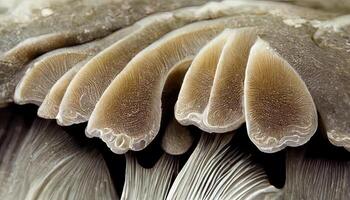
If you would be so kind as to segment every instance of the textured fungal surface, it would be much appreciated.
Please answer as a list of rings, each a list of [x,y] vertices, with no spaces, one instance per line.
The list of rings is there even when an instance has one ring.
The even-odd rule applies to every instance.
[[[163,150],[167,153],[171,155],[180,155],[186,153],[189,149],[193,143],[193,137],[187,127],[182,126],[173,118],[168,124],[162,137],[162,141],[161,146]]]
[[[198,54],[195,58],[191,66],[189,71],[186,75],[183,85],[181,89],[175,110],[175,115],[181,124],[185,125],[192,124],[196,125],[203,130],[209,132],[226,132],[238,128],[244,121],[243,98],[243,85],[245,69],[250,48],[256,38],[255,32],[253,28],[241,28],[243,29],[226,30],[220,35],[205,46]]]
[[[304,151],[297,150],[299,151],[288,151],[286,165],[287,165],[286,178],[286,184],[284,190],[284,195],[286,199],[349,199],[350,195],[347,189],[350,183],[350,163],[348,157],[344,159],[334,159],[311,156]]]
[[[31,60],[42,54],[55,49],[68,46],[85,43],[92,40],[103,37],[120,28],[127,26],[144,17],[152,13],[173,10],[177,8],[203,4],[204,0],[179,0],[169,1],[165,4],[158,0],[150,2],[143,0],[120,1],[114,0],[104,0],[96,2],[85,0],[59,0],[57,1],[52,0],[48,1],[19,1],[13,4],[13,8],[9,9],[9,14],[2,16],[0,20],[1,27],[0,56],[1,72],[0,77],[1,99],[0,104],[12,102],[14,89],[21,78],[25,67]]]
[[[135,156],[128,154],[126,156],[126,173],[125,182],[122,194],[121,199],[126,200],[136,200],[161,199],[165,199],[168,194],[172,181],[175,175],[178,171],[178,161],[172,156],[164,154],[152,168],[148,169],[141,166],[138,162]]]
[[[1,143],[1,151],[0,178],[1,182],[0,195],[0,199],[61,199],[62,195],[67,199],[119,199],[117,195],[109,172],[106,164],[100,152],[93,148],[77,146],[74,140],[55,123],[38,119],[28,128],[28,122],[21,116],[15,116],[11,113],[5,110],[6,115],[1,117],[12,119],[7,123],[2,123],[0,130],[4,130],[12,122],[12,127],[16,127],[14,131],[11,131],[12,135],[4,135],[4,142]]]
[[[86,61],[82,61],[77,64],[70,69],[54,83],[48,93],[47,93],[38,110],[38,116],[48,119],[56,119],[56,116],[57,117],[62,100],[67,88],[71,81],[79,70],[86,64]]]
[[[18,85],[15,92],[14,99],[16,102],[21,104],[28,103],[33,103],[40,105],[53,85],[62,76],[68,71],[76,66],[80,66],[83,65],[101,50],[107,48],[110,44],[119,40],[131,32],[131,28],[127,28],[116,32],[102,39],[91,42],[81,45],[56,50],[43,55],[28,64],[27,69],[24,75]]]
[[[0,108],[0,127],[0,199],[13,200],[24,199],[28,200],[101,199],[148,200],[159,199],[211,199],[248,200],[293,199],[341,200],[350,199],[350,29],[349,0],[292,0],[288,1],[226,0],[40,0],[0,0]]]
[[[271,48],[266,41],[258,39],[251,49],[247,65],[244,89],[244,96],[246,115],[247,130],[250,138],[262,151],[270,152],[274,152],[283,148],[287,145],[292,146],[300,145],[307,142],[315,132],[317,128],[317,115],[315,106],[312,98],[305,84],[295,70],[282,58],[275,52]]]
[[[180,172],[171,188],[167,199],[249,199],[279,199],[281,195],[280,191],[270,184],[263,170],[258,166],[252,164],[249,156],[232,147],[237,145],[233,144],[230,148],[230,142],[232,138],[232,134],[224,134],[213,136],[207,134],[203,134],[198,144],[191,157]]]
[[[202,1],[179,2],[175,3],[171,1],[167,6],[155,3],[150,11],[146,11],[143,2],[134,0],[124,3],[139,9],[138,16],[134,16],[135,9],[123,17],[114,16],[128,9],[124,7],[113,16],[121,22],[104,28],[91,27],[91,22],[86,19],[81,19],[80,24],[86,23],[86,26],[69,27],[66,32],[49,31],[15,45],[11,42],[3,49],[2,60],[3,88],[4,102],[10,101],[11,87],[20,79],[14,98],[18,104],[33,103],[41,106],[38,112],[39,116],[52,119],[56,118],[59,124],[65,126],[88,121],[86,132],[87,137],[100,137],[114,153],[123,153],[129,150],[139,151],[148,146],[157,135],[161,126],[162,115],[168,111],[173,101],[165,98],[172,69],[179,65],[189,67],[179,92],[174,110],[175,118],[183,125],[193,125],[207,132],[222,133],[237,129],[246,122],[249,138],[261,151],[273,153],[289,146],[298,146],[307,142],[316,130],[319,118],[325,128],[330,141],[334,144],[349,149],[349,51],[349,47],[346,36],[349,32],[349,16],[274,2],[235,1],[213,2],[202,6],[188,7]],[[102,16],[98,15],[90,19],[103,24]],[[139,20],[140,18],[160,10],[168,10],[163,13],[157,13]],[[106,2],[97,3],[97,7],[105,8]],[[110,10],[116,6],[125,4],[113,2]],[[117,27],[125,27],[110,34]],[[15,68],[8,67],[14,63],[18,63]],[[85,27],[84,31],[80,32],[80,27]],[[66,46],[87,43],[71,47]],[[47,52],[60,47],[64,48]],[[33,22],[27,22],[28,27]]]
[[[129,149],[136,150],[140,150],[146,147],[156,135],[159,130],[161,115],[161,96],[167,75],[171,67],[187,59],[197,53],[201,46],[207,42],[222,29],[223,25],[219,20],[213,23],[199,22],[186,26],[168,34],[158,41],[145,49],[132,59],[121,73],[116,78],[107,89],[97,104],[88,123],[87,130],[87,135],[103,137],[104,136],[111,138],[107,144],[112,150],[117,151],[124,152]],[[118,116],[107,114],[109,113],[119,113]]]

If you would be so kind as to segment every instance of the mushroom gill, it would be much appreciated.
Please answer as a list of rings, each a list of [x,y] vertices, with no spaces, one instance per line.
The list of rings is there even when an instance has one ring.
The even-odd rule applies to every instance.
[[[64,197],[66,199],[119,199],[116,193],[113,182],[105,161],[100,152],[90,145],[85,145],[79,144],[66,132],[53,121],[38,119],[31,123],[24,112],[17,112],[14,114],[15,109],[11,108],[7,110],[1,109],[2,116],[9,119],[8,123],[1,123],[0,130],[9,129],[11,132],[7,132],[2,138],[0,150],[0,199],[61,199]],[[28,122],[30,125],[28,129]]]
[[[183,7],[199,5],[203,4],[207,0],[168,0],[166,4],[159,0],[154,0],[151,3],[143,0],[130,0],[126,1],[112,0],[101,0],[97,2],[84,0],[74,1],[31,1],[29,0],[20,2],[14,9],[17,13],[6,13],[0,20],[0,92],[0,105],[12,102],[15,88],[22,75],[23,70],[26,64],[36,57],[55,49],[85,43],[106,36],[112,32],[129,25],[146,16],[156,12],[169,11]],[[45,14],[49,11],[49,15]]]
[[[1,99],[0,104],[4,104],[12,101],[13,95],[14,90],[18,82],[23,73],[26,64],[36,57],[42,54],[55,49],[67,46],[74,44],[74,39],[72,39],[69,33],[53,33],[51,34],[43,35],[33,38],[29,38],[23,41],[11,49],[0,56],[0,63],[1,69],[0,77]]]
[[[182,86],[180,90],[178,100],[175,107],[175,117],[181,124],[186,125],[193,124],[202,129],[208,132],[212,132],[206,126],[203,122],[205,117],[206,107],[209,98],[210,92],[211,87],[210,86],[213,80],[215,73],[217,64],[218,64],[222,49],[227,39],[232,32],[231,30],[225,30],[209,42],[201,49],[195,57],[188,71],[185,76]]]
[[[61,103],[57,117],[58,120],[61,125],[68,125],[85,122],[89,119],[91,114],[102,94],[111,83],[115,76],[119,74],[132,58],[140,51],[169,31],[183,24],[181,20],[176,19],[171,12],[148,17],[139,21],[133,25],[132,32],[108,48],[104,50],[88,62],[73,79],[69,85]]]
[[[190,23],[207,19],[215,19],[230,16],[237,12],[239,4],[227,2],[221,3],[209,3],[200,7],[190,7],[157,14],[146,17],[133,25],[133,31],[129,35],[107,48],[95,57],[85,66],[82,69],[72,81],[67,90],[59,110],[58,120],[61,125],[68,125],[80,123],[88,121],[96,104],[101,97],[103,93],[113,80],[124,68],[136,54],[169,32]]]
[[[313,149],[300,147],[299,149],[289,149],[286,158],[286,182],[283,189],[284,193],[283,195],[284,199],[337,199],[341,200],[350,199],[350,194],[348,190],[350,183],[350,157],[346,152],[338,151],[341,149],[335,150],[323,145],[316,146],[324,149]]]
[[[86,61],[82,61],[75,65],[70,69],[61,77],[59,78],[46,95],[38,110],[38,116],[48,119],[55,119],[59,111],[59,107],[61,103],[63,97],[69,84],[76,74],[86,63]]]
[[[186,125],[192,124],[197,126],[207,132],[224,132],[231,131],[238,128],[244,121],[243,98],[243,85],[245,69],[250,48],[257,37],[254,28],[241,28],[239,29],[227,30],[209,43],[197,54],[184,80],[175,109],[175,115],[177,119],[181,124]]]
[[[138,200],[165,199],[168,193],[172,183],[172,181],[178,171],[179,163],[177,159],[172,156],[165,154],[161,156],[156,164],[151,168],[145,168],[140,165],[137,160],[135,156],[130,153],[126,153],[126,164],[125,181],[121,198],[123,200]]]
[[[149,144],[157,134],[160,126],[161,112],[161,98],[162,92],[169,70],[178,63],[194,56],[201,48],[205,44],[221,31],[230,20],[213,20],[194,23],[183,27],[171,32],[139,53],[133,58],[119,75],[111,83],[98,101],[89,121],[86,131],[87,136],[92,137],[109,138],[104,140],[113,152],[122,153],[130,149],[135,150],[141,150]]]
[[[239,150],[239,142],[229,134],[211,135],[207,133],[203,133],[198,143],[196,148],[186,163],[177,176],[169,192],[167,199],[231,199],[280,199],[282,192],[270,184],[264,171],[259,165],[253,163],[250,155],[243,151]]]
[[[313,0],[319,8],[329,4],[334,12],[308,8],[279,2],[232,0],[208,3],[202,6],[191,7],[211,0],[21,0],[0,0],[0,103],[35,104],[40,106],[36,114],[44,118],[57,119],[58,124],[64,126],[88,122],[70,127],[61,127],[51,120],[38,120],[32,113],[37,106],[10,105],[0,109],[0,199],[88,199],[146,199],[228,199],[266,200],[279,199],[350,199],[350,109],[350,16],[342,13],[349,4],[344,2],[343,9],[338,10],[341,1]],[[5,14],[1,4],[21,4],[14,10]],[[155,159],[159,160],[152,168],[146,168],[147,163],[154,163]],[[294,0],[288,3],[302,4],[302,0]],[[28,4],[30,11],[24,12]]]
[[[236,129],[244,122],[247,109],[242,102],[242,97],[249,97],[242,88],[247,59],[251,58],[249,49],[255,40],[256,35],[267,41],[278,57],[285,60],[297,75],[290,73],[290,77],[298,77],[308,88],[315,104],[311,103],[309,120],[316,118],[315,105],[327,131],[329,140],[334,144],[349,149],[349,112],[343,112],[349,110],[349,55],[346,34],[349,30],[346,16],[334,19],[339,14],[326,12],[279,3],[261,2],[226,1],[209,3],[201,7],[190,7],[157,14],[146,18],[128,27],[130,28],[120,40],[108,40],[100,53],[91,55],[86,58],[87,64],[80,66],[82,62],[66,67],[65,73],[56,73],[54,81],[50,81],[50,86],[56,85],[50,92],[46,89],[35,93],[29,89],[41,89],[42,80],[51,76],[51,71],[47,70],[31,85],[28,80],[32,80],[36,73],[34,69],[32,79],[29,71],[22,80],[29,88],[25,90],[22,83],[18,85],[18,94],[26,94],[36,96],[41,92],[48,93],[45,104],[39,109],[39,115],[50,118],[57,114],[58,121],[62,126],[89,121],[86,134],[103,138],[110,148],[120,153],[130,150],[141,150],[151,142],[159,130],[161,118],[167,104],[162,98],[165,82],[172,68],[187,59],[196,59],[186,76],[175,110],[175,118],[184,125],[192,124],[208,132],[226,132]],[[266,152],[278,151],[286,146],[294,146],[303,144],[310,138],[317,125],[310,125],[310,129],[291,138],[293,134],[287,131],[301,131],[287,123],[288,119],[282,117],[277,120],[271,119],[264,127],[276,127],[276,123],[285,123],[288,127],[281,126],[284,136],[271,132],[261,137],[269,137],[269,142],[278,143],[265,148],[260,136],[254,135],[255,130],[249,130],[250,137],[259,148]],[[171,42],[169,35],[191,33],[191,27],[203,20],[209,25],[217,23],[214,33],[204,41],[199,36],[191,41],[187,38],[180,42]],[[205,51],[215,50],[201,47],[213,44],[212,39],[224,30],[231,28],[233,32],[217,50],[216,63],[212,65],[210,73],[203,72],[209,70],[198,61],[210,62],[211,56],[203,56]],[[23,64],[49,49],[38,52],[35,45],[29,46],[24,42],[19,49],[38,53],[31,54],[31,58],[19,55],[9,63],[1,57],[1,65],[13,64],[13,60],[24,59]],[[187,119],[178,115],[186,106],[202,116],[200,120]],[[286,102],[301,106],[295,97],[282,97],[269,97],[269,101]],[[21,50],[12,48],[3,55],[12,55]],[[286,113],[285,117],[290,114],[295,117],[298,111],[291,105],[293,113]],[[6,71],[0,73],[12,80],[11,73]],[[49,53],[41,57],[38,62],[48,59]],[[73,37],[67,36],[67,40],[75,38],[77,32],[72,30]],[[246,125],[251,125],[256,122],[250,118]],[[301,97],[311,100],[310,95],[303,94]],[[273,112],[282,113],[286,110],[277,109]],[[248,115],[255,112],[251,105]],[[9,90],[5,89],[1,92],[6,96]],[[137,18],[132,18],[125,25],[133,22]],[[166,50],[167,46],[174,46],[172,50]],[[42,40],[37,40],[38,46],[42,45]],[[335,85],[334,90],[326,80]],[[22,73],[14,73],[19,78]],[[257,106],[258,110],[266,107]],[[192,81],[197,84],[187,84]],[[274,86],[279,87],[280,82]]]
[[[270,153],[278,151],[287,146],[298,146],[307,142],[315,132],[317,128],[317,112],[312,98],[305,84],[299,75],[290,65],[290,64],[271,48],[267,42],[259,38],[251,48],[248,60],[244,84],[244,100],[246,123],[248,135],[252,142],[262,151]]]
[[[173,111],[183,79],[192,61],[192,57],[188,59],[183,61],[172,67],[169,72],[162,92],[162,99],[161,97],[162,105],[162,119],[161,126],[166,127],[163,134],[161,130],[161,146],[163,150],[167,153],[171,155],[181,155],[188,152],[194,141],[194,137],[188,127],[181,126],[176,120],[174,116],[174,111]]]
[[[171,155],[181,155],[187,152],[190,148],[191,147],[194,140],[193,136],[192,136],[190,131],[187,127],[181,126],[174,118],[167,124],[164,135],[162,137],[161,146],[163,150],[167,153]]]
[[[15,102],[19,104],[32,103],[40,105],[56,81],[68,71],[75,66],[84,64],[100,51],[104,49],[114,42],[120,39],[131,32],[133,28],[127,28],[116,32],[102,39],[76,46],[59,49],[45,54],[32,61],[27,67],[26,71],[16,88],[14,98]]]
[[[82,52],[69,51],[68,49],[60,50],[48,53],[49,55],[44,55],[33,61],[29,66],[26,72],[17,86],[15,92],[14,97],[14,101],[18,104],[23,104],[32,103],[38,105],[40,105],[51,88],[60,77],[68,70],[73,66],[77,64],[88,57],[86,53]]]

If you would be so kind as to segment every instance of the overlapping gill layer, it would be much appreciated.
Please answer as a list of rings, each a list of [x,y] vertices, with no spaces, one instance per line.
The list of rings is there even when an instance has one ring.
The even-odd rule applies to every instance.
[[[347,96],[349,96],[349,52],[342,36],[349,29],[343,18],[332,20],[333,15],[309,9],[279,3],[228,1],[207,4],[201,7],[193,7],[157,14],[146,18],[103,39],[79,46],[60,49],[46,54],[28,64],[29,69],[18,86],[15,97],[18,103],[33,103],[41,105],[37,114],[46,118],[56,118],[61,125],[69,125],[88,121],[86,135],[90,137],[99,137],[116,153],[123,153],[129,150],[142,150],[155,138],[160,129],[163,113],[168,111],[175,99],[162,98],[170,91],[177,93],[178,90],[166,90],[166,85],[172,85],[171,72],[178,66],[185,66],[187,71],[183,83],[173,82],[181,87],[178,97],[174,111],[175,118],[181,125],[194,125],[207,132],[223,133],[237,129],[246,122],[249,138],[262,151],[272,153],[289,146],[297,146],[306,143],[313,135],[317,127],[317,108],[329,138],[333,144],[349,148],[349,105]],[[164,136],[164,148],[176,154],[185,152],[172,147],[166,140],[175,134]],[[8,52],[21,57],[22,53],[12,53],[23,49],[18,47]],[[38,45],[43,45],[43,52],[50,50],[38,39]],[[186,136],[186,149],[191,143],[191,138]],[[336,87],[332,89],[326,80],[330,80]],[[24,44],[29,49],[38,47]],[[59,38],[54,37],[51,42],[57,42]],[[322,23],[314,20],[329,20]],[[338,28],[336,33],[330,26]],[[32,58],[25,56],[26,62]]]

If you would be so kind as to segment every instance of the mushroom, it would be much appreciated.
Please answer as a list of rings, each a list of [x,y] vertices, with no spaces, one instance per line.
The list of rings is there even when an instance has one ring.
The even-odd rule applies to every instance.
[[[320,118],[324,123],[330,141],[334,144],[349,149],[349,131],[348,118],[349,112],[342,112],[349,109],[348,98],[348,67],[349,62],[345,35],[348,31],[347,16],[332,19],[338,15],[280,3],[266,2],[220,2],[208,4],[202,7],[186,8],[156,15],[152,19],[163,21],[160,16],[168,16],[170,20],[163,22],[162,27],[168,27],[168,31],[153,37],[154,40],[142,45],[147,49],[151,46],[156,45],[156,40],[161,41],[165,38],[164,34],[174,29],[180,30],[183,25],[205,19],[220,18],[223,25],[217,33],[226,28],[254,27],[260,37],[269,42],[271,46],[300,76],[308,88],[316,104]],[[125,65],[129,66],[130,62],[125,63],[116,74],[108,73],[114,70],[113,65],[110,65],[100,72],[91,66],[91,73],[82,73],[89,68],[80,70],[68,86],[62,99],[57,118],[61,125],[84,122],[88,120],[93,109],[102,110],[94,104],[104,95],[108,96],[112,91],[105,88],[115,88],[111,79],[120,79],[133,70],[124,70]],[[199,127],[209,132],[225,132],[236,129],[243,123],[242,103],[238,103],[236,108],[237,113],[232,113],[229,104],[239,101],[240,94],[232,96],[219,88],[229,85],[225,78],[219,77],[230,74],[217,64],[214,77],[207,86],[211,88],[208,95],[208,91],[200,93],[196,98],[207,96],[208,116]],[[148,144],[158,132],[161,116],[157,116],[156,120],[142,128],[149,129],[149,137],[145,140],[138,138],[134,142],[144,146]],[[134,119],[131,114],[132,119],[125,117],[119,122],[124,121],[123,125],[132,124]],[[140,21],[149,21],[149,30],[157,29],[157,25],[153,27],[151,17]],[[102,129],[106,132],[113,131],[112,127],[104,125],[96,129]],[[115,140],[115,135],[103,134],[104,140]],[[65,104],[73,99],[73,105],[78,106],[78,110]],[[336,86],[333,90],[324,80],[330,80]],[[14,62],[7,62],[2,56],[0,65],[7,65]],[[108,55],[103,61],[108,63],[113,52]],[[101,117],[100,121],[107,121],[101,118],[110,118],[111,113]],[[136,52],[134,56],[130,56],[130,61],[134,60],[140,52]],[[28,47],[28,52],[38,52],[32,47]],[[7,95],[10,90],[4,89],[1,95]],[[75,86],[84,88],[85,93],[78,90]],[[66,36],[67,41],[71,39],[75,42],[74,37]],[[92,134],[87,131],[87,135],[101,136],[97,133]],[[73,31],[67,33],[77,36],[77,32]],[[123,134],[121,141],[129,139]],[[80,83],[93,82],[92,86]],[[125,51],[129,45],[125,45],[121,51]],[[14,72],[15,76],[20,77],[21,73]],[[99,56],[95,56],[91,61],[98,60]],[[136,108],[141,105],[136,103],[132,106]],[[201,76],[199,72],[191,77]],[[78,77],[82,78],[83,82],[78,82]],[[245,59],[248,57],[243,55],[239,58]],[[39,47],[43,41],[38,40]],[[150,118],[142,122],[154,120]],[[118,74],[122,69],[125,73]],[[329,20],[323,22],[314,20]],[[124,37],[131,39],[132,35]],[[37,53],[32,54],[38,55],[44,51]],[[118,126],[110,121],[113,126]],[[167,59],[164,55],[161,59]],[[162,80],[166,80],[167,74]],[[14,82],[6,82],[10,85]],[[189,84],[183,84],[184,88]],[[147,102],[148,106],[153,103]],[[6,72],[0,74],[11,74]],[[242,77],[236,79],[241,81]],[[15,77],[10,79],[16,81]],[[179,117],[181,123],[185,124]],[[197,54],[193,53],[192,58]],[[141,87],[137,90],[145,89]],[[76,92],[77,96],[72,95]],[[106,52],[111,49],[107,48]],[[120,80],[119,84],[123,84]]]
[[[213,3],[205,5],[201,7],[195,7],[185,8],[149,16],[139,21],[134,24],[132,33],[104,50],[96,56],[85,66],[78,73],[71,82],[62,101],[59,111],[58,119],[60,124],[64,126],[81,123],[88,121],[96,104],[101,97],[103,93],[113,80],[124,68],[133,57],[142,50],[170,31],[181,27],[189,23],[201,20],[229,16],[236,12],[237,5],[229,3]]]
[[[63,33],[55,33],[49,34],[27,39],[17,45],[10,50],[6,52],[2,55],[0,55],[0,90],[1,88],[0,104],[4,104],[12,101],[12,96],[14,92],[16,86],[23,73],[26,64],[36,57],[48,51],[58,48],[71,45],[74,43],[74,39],[72,39],[70,33]]]
[[[32,103],[38,105],[40,105],[51,88],[61,76],[73,66],[77,64],[87,58],[88,56],[86,53],[78,51],[69,51],[67,48],[62,50],[54,51],[48,55],[44,55],[35,60],[30,64],[28,69],[17,86],[15,92],[14,97],[14,101],[18,104],[23,104]]]
[[[217,36],[203,47],[198,53],[195,57],[188,71],[185,76],[183,84],[179,93],[179,96],[175,108],[175,117],[181,124],[186,125],[193,124],[202,129],[207,131],[209,130],[203,122],[205,117],[206,107],[209,97],[211,88],[211,84],[214,78],[216,67],[219,61],[220,56],[224,45],[227,39],[231,33],[233,32],[229,30],[225,30]]]
[[[297,72],[292,68],[288,62],[271,48],[267,42],[259,38],[251,48],[246,69],[244,85],[244,101],[246,124],[249,138],[260,150],[269,153],[276,152],[288,146],[298,146],[307,142],[313,135],[317,128],[317,114],[315,105],[306,85]]]
[[[162,149],[167,153],[171,155],[181,155],[187,152],[190,148],[194,142],[194,138],[190,131],[187,127],[182,126],[178,123],[174,117],[173,109],[184,77],[192,61],[191,57],[190,59],[185,60],[172,67],[172,69],[170,70],[165,83],[162,94],[162,126],[165,126],[165,130],[162,136],[161,145]]]

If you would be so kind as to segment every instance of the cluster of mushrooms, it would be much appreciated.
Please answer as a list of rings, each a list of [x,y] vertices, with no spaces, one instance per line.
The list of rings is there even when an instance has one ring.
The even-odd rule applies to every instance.
[[[350,16],[281,3],[258,1],[234,1],[212,2],[199,6],[202,1],[169,1],[167,6],[155,3],[153,7],[132,11],[130,6],[141,2],[131,0],[123,3],[119,2],[100,4],[122,12],[107,20],[96,15],[96,24],[104,26],[82,25],[85,19],[83,14],[77,16],[81,23],[73,27],[30,37],[9,48],[0,50],[0,104],[34,104],[40,107],[36,114],[42,118],[56,120],[58,125],[65,126],[87,122],[85,133],[87,137],[99,137],[115,154],[123,154],[130,151],[141,151],[148,147],[157,137],[161,138],[161,148],[166,152],[151,171],[142,168],[129,152],[126,161],[126,177],[145,177],[141,182],[158,182],[160,178],[149,174],[157,172],[163,174],[162,183],[169,185],[159,192],[155,185],[151,186],[159,197],[170,199],[250,199],[264,199],[293,198],[293,175],[288,179],[284,190],[278,189],[270,184],[263,169],[257,166],[250,157],[240,152],[239,141],[231,140],[238,134],[245,134],[243,126],[250,140],[263,153],[275,153],[289,146],[296,147],[306,144],[318,130],[322,129],[331,144],[350,150]],[[122,199],[151,199],[155,196],[139,196],[146,194],[147,187],[135,189],[135,183],[141,180],[129,178],[125,180]],[[193,150],[188,161],[172,181],[178,167],[169,157],[183,155]],[[291,156],[287,170],[299,173],[295,157]],[[39,19],[52,16],[64,20],[64,16],[54,16],[53,10],[45,8]],[[194,170],[205,174],[215,174],[217,178],[204,178],[194,174]],[[345,178],[341,180],[349,185],[350,169],[346,163]],[[194,136],[192,129],[201,130],[199,142]],[[113,192],[106,199],[118,197]],[[109,25],[108,20],[117,21],[114,25]],[[55,125],[48,122],[45,129]],[[287,155],[298,155],[292,150]],[[81,0],[72,5],[81,6]],[[242,177],[242,179],[228,178],[232,176]],[[200,184],[204,180],[208,181],[207,185]],[[40,198],[49,197],[49,192]],[[133,18],[132,12],[139,13]],[[38,196],[25,197],[31,199]]]

